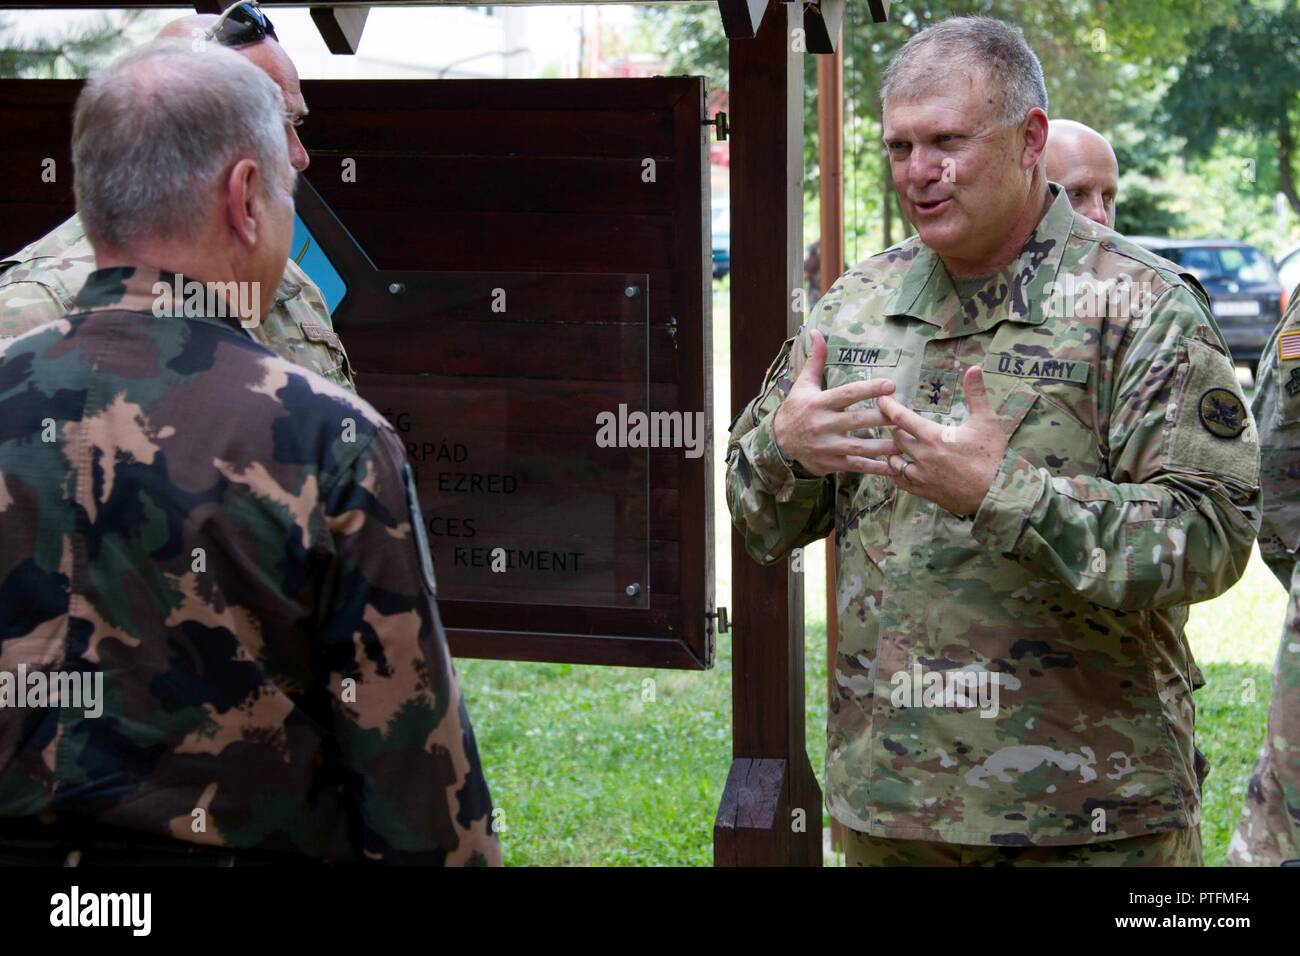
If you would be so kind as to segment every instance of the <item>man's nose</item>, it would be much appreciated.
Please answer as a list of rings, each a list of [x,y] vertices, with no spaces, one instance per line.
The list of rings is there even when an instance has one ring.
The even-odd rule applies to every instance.
[[[289,156],[291,164],[296,171],[303,172],[308,168],[310,161],[308,154],[296,131],[293,127],[289,127]]]
[[[1086,217],[1104,226],[1108,225],[1108,219],[1105,205],[1100,197],[1090,197],[1087,201],[1085,209],[1083,213]]]
[[[907,172],[909,181],[913,184],[924,186],[941,178],[943,170],[937,151],[932,151],[924,147],[914,146],[910,154]]]

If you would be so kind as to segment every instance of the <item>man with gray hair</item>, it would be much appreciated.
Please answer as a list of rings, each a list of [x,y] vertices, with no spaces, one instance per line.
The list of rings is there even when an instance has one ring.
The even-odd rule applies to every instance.
[[[239,55],[217,47],[195,57],[185,41],[161,41],[128,55],[86,85],[76,107],[73,144],[77,206],[98,265],[77,295],[72,312],[0,347],[0,670],[94,675],[104,686],[102,709],[84,713],[58,706],[0,707],[0,861],[45,863],[322,861],[445,864],[498,863],[490,799],[437,609],[435,582],[411,473],[393,429],[366,401],[267,350],[240,331],[272,303],[291,243],[294,176],[286,143],[284,101],[274,82]]]
[[[845,827],[850,865],[1187,864],[1201,861],[1192,693],[1195,667],[1183,633],[1188,605],[1226,591],[1246,567],[1259,520],[1258,443],[1226,349],[1205,304],[1172,266],[1081,215],[1044,175],[1048,98],[1039,61],[1015,28],[991,18],[946,19],[914,35],[891,62],[882,82],[884,140],[898,198],[917,235],[859,264],[834,283],[799,334],[785,344],[756,397],[732,424],[726,498],[751,557],[769,564],[835,529],[838,549],[839,634],[828,724],[826,787],[830,811]]]
[[[68,312],[78,290],[95,267],[93,251],[76,214],[42,237],[0,262],[0,343]],[[289,259],[270,307],[244,329],[249,336],[278,354],[350,390],[355,390],[350,362],[333,324],[322,293],[296,263]],[[196,56],[222,45],[234,50],[271,76],[281,91],[285,108],[285,129],[292,166],[301,173],[310,163],[297,131],[308,115],[295,66],[279,44],[270,21],[250,2],[235,3],[222,15],[190,15],[168,22],[157,37],[187,39]],[[139,202],[134,180],[123,182],[122,202]],[[168,175],[182,175],[184,170],[168,171]]]

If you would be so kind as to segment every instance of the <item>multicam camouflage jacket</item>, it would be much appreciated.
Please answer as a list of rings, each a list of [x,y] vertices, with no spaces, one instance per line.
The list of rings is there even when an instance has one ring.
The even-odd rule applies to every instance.
[[[435,585],[409,467],[392,428],[364,400],[270,353],[223,319],[152,316],[154,282],[174,283],[172,274],[117,268],[94,272],[75,299],[75,312],[0,346],[0,674],[102,674],[101,714],[73,707],[0,708],[0,818],[70,817],[178,840],[336,860],[461,864],[499,862],[489,795],[435,602]]]
[[[827,799],[832,814],[848,827],[880,837],[988,845],[1069,844],[1184,828],[1198,821],[1199,783],[1193,742],[1195,666],[1183,633],[1188,605],[1225,591],[1244,571],[1259,524],[1257,437],[1216,325],[1200,298],[1171,265],[1073,212],[1064,193],[1054,186],[1055,199],[1016,260],[963,301],[937,254],[913,238],[865,261],[838,280],[771,367],[758,395],[732,423],[726,497],[751,557],[768,564],[833,531],[837,534],[839,635],[828,722]],[[771,431],[774,412],[804,365],[810,328],[820,329],[828,345],[823,387],[882,377],[895,382],[897,399],[939,424],[958,425],[967,417],[961,371],[977,363],[1010,441],[999,470],[974,518],[961,518],[897,488],[888,477],[845,472],[821,478],[799,477],[784,463]]]
[[[1272,680],[1272,691],[1266,736],[1247,790],[1241,821],[1228,849],[1229,865],[1277,865],[1284,860],[1300,858],[1300,298],[1293,294],[1291,303],[1262,358],[1253,408],[1261,440],[1261,484],[1264,497],[1262,526],[1259,541],[1262,557],[1290,595]]]
[[[74,297],[95,268],[94,253],[75,214],[47,235],[0,262],[0,343],[71,311]],[[322,294],[304,271],[290,258],[276,292],[274,306],[247,334],[288,361],[322,375],[329,381],[355,392],[352,369],[340,338],[335,331]]]

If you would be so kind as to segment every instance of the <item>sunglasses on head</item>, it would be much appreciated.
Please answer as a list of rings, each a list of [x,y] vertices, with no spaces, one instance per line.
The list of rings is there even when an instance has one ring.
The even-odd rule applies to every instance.
[[[238,47],[258,42],[268,37],[278,41],[273,25],[269,19],[261,11],[256,0],[244,0],[231,6],[224,11],[217,22],[205,32],[205,37],[227,47]]]

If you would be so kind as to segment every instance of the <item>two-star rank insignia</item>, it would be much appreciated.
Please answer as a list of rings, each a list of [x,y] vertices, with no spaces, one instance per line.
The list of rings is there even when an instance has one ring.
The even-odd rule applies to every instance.
[[[1247,423],[1247,412],[1241,399],[1231,390],[1219,386],[1206,390],[1201,396],[1198,409],[1201,422],[1208,432],[1218,437],[1227,439],[1236,438],[1245,430]]]

